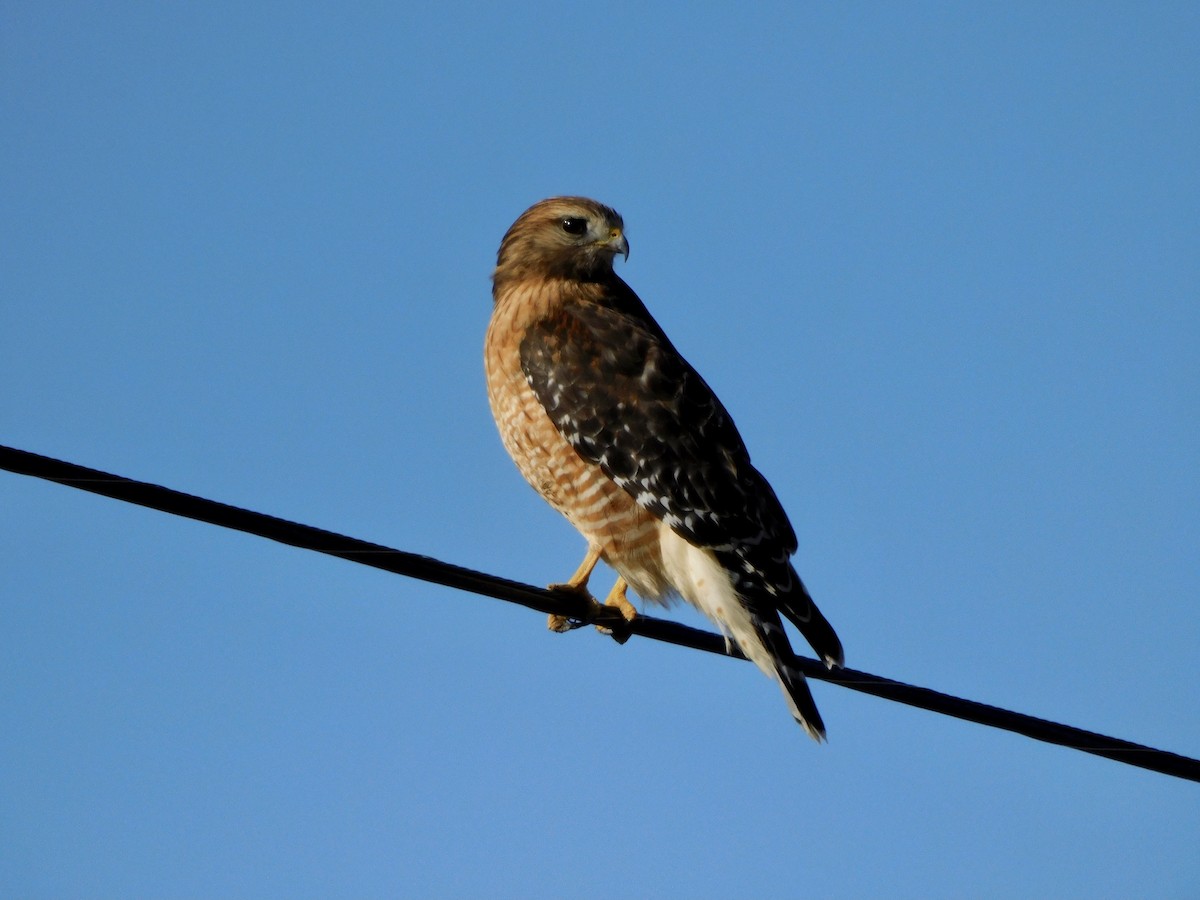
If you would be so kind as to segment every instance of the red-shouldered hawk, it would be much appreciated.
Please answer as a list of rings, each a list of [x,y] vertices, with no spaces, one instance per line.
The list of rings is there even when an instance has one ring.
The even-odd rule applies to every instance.
[[[501,241],[493,282],[494,309],[484,345],[490,404],[504,444],[526,480],[585,536],[589,547],[585,560],[565,587],[585,593],[594,564],[601,558],[620,575],[606,601],[632,618],[636,613],[624,594],[629,587],[647,601],[665,604],[680,595],[711,619],[761,670],[780,684],[795,719],[818,741],[825,737],[824,725],[802,674],[790,666],[791,650],[779,613],[792,621],[829,667],[843,665],[842,645],[789,562],[798,545],[795,534],[771,486],[755,468],[731,418],[705,381],[679,354],[633,290],[612,270],[615,255],[629,255],[622,218],[613,209],[583,197],[559,197],[538,202],[518,218]]]

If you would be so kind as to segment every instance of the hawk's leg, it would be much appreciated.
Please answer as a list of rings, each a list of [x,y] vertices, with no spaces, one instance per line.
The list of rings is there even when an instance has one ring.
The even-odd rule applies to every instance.
[[[581,596],[590,602],[593,616],[600,605],[588,590],[587,584],[596,564],[600,558],[600,548],[590,544],[587,554],[577,570],[566,583],[549,584],[547,590],[572,593]],[[574,621],[562,615],[551,614],[548,618],[548,629],[557,632],[565,632],[580,626],[584,622]]]
[[[617,607],[627,621],[633,621],[639,614],[626,595],[628,585],[623,577],[619,577],[605,600],[604,605],[610,607]]]

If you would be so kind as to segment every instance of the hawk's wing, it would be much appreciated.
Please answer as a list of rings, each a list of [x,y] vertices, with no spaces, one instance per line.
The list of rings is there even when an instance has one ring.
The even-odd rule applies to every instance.
[[[636,316],[628,310],[586,302],[565,303],[529,329],[520,346],[521,365],[531,387],[559,431],[583,458],[596,464],[641,505],[691,543],[741,557],[767,557],[778,566],[796,550],[796,536],[772,488],[750,462],[749,454],[732,420],[708,385],[674,348],[648,313]],[[642,305],[631,292],[621,306]]]

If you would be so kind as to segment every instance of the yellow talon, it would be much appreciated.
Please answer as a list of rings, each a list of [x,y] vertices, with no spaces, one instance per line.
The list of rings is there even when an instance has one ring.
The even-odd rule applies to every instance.
[[[547,590],[573,593],[586,599],[592,608],[592,617],[600,606],[587,587],[588,581],[600,557],[599,547],[589,546],[588,552],[580,566],[566,583],[555,583],[548,585]],[[574,621],[566,616],[551,614],[548,618],[548,629],[560,633],[569,631],[585,623]]]
[[[627,622],[632,622],[638,615],[637,610],[627,598],[626,593],[628,586],[624,578],[618,578],[603,604],[608,607],[614,607],[620,610]]]
[[[618,609],[626,622],[632,622],[639,614],[626,595],[628,585],[623,577],[619,577],[602,605],[596,601],[588,589],[588,581],[600,557],[600,549],[590,545],[588,552],[580,566],[566,583],[556,583],[548,586],[548,590],[572,593],[587,600],[590,608],[589,614],[582,621],[558,614],[549,614],[547,624],[550,630],[560,633],[572,630],[603,615],[607,607]],[[624,643],[630,635],[629,629],[597,626],[598,630],[614,637],[619,643]]]
[[[619,577],[605,600],[604,607],[619,610],[626,623],[632,622],[638,615],[637,611],[626,595],[628,585],[623,577]],[[619,643],[624,644],[631,635],[631,631],[626,627],[619,626],[615,627],[597,625],[597,630],[610,636]]]

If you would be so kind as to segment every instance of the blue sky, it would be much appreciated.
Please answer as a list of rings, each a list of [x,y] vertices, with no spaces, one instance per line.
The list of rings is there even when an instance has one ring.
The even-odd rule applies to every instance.
[[[583,541],[527,488],[502,450],[486,407],[481,356],[495,247],[511,220],[538,198],[563,193],[590,194],[624,213],[633,253],[620,270],[723,399],[796,525],[801,570],[858,668],[1199,756],[1200,551],[1200,14],[1195,4],[945,4],[565,5],[35,4],[8,4],[0,34],[0,442],[543,585],[570,575]],[[831,742],[818,748],[794,726],[775,688],[748,665],[651,643],[548,633],[539,614],[15,476],[0,474],[0,893],[20,897],[617,896],[1194,896],[1200,882],[1197,786],[817,683]]]

